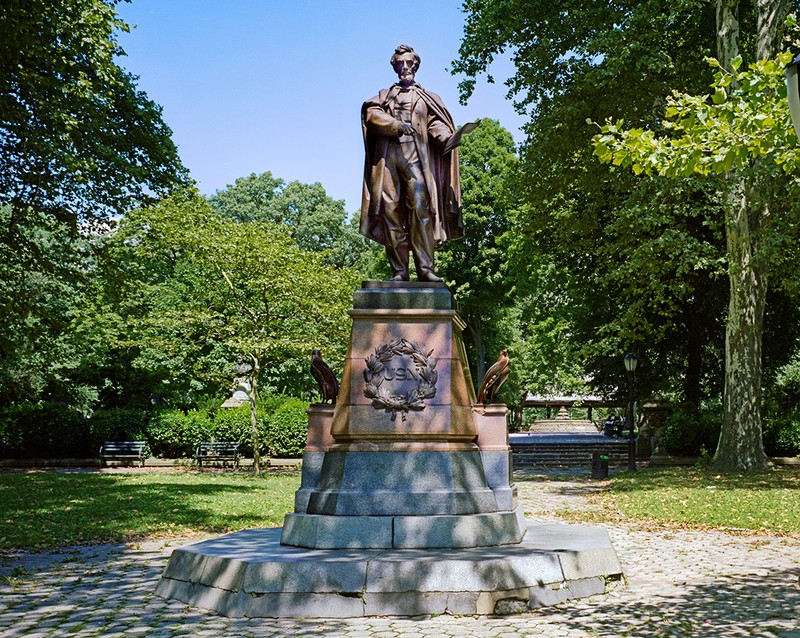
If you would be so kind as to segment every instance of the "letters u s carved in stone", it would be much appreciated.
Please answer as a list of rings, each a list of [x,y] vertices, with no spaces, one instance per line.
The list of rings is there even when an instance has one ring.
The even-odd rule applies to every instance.
[[[371,400],[371,405],[376,409],[390,414],[393,422],[399,412],[404,422],[409,411],[422,411],[426,406],[424,400],[435,397],[438,374],[436,370],[437,359],[431,356],[434,350],[427,351],[414,342],[401,338],[376,347],[375,352],[365,359],[366,367],[363,374],[366,384],[364,395]]]

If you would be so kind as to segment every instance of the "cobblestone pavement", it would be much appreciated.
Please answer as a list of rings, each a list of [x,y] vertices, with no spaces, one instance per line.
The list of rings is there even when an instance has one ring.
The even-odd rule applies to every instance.
[[[627,574],[627,586],[615,588],[610,593],[525,614],[503,617],[364,618],[318,621],[255,619],[228,619],[155,597],[153,591],[171,550],[180,543],[152,542],[130,547],[108,545],[67,549],[59,553],[13,555],[0,558],[0,636],[35,638],[49,636],[145,636],[149,638],[191,636],[261,637],[318,636],[357,638],[516,637],[533,636],[573,638],[595,636],[634,636],[648,638],[671,636],[800,636],[800,540],[761,536],[735,536],[717,532],[645,529],[621,524],[606,525]],[[583,478],[551,476],[518,480],[521,501],[532,520],[553,522],[558,510],[592,508],[588,495],[602,487]]]

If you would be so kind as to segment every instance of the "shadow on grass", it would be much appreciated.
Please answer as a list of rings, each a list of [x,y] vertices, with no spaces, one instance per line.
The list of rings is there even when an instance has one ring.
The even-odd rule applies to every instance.
[[[292,509],[294,492],[299,484],[299,475],[255,477],[212,474],[184,474],[10,473],[0,475],[0,550],[23,548],[44,550],[67,545],[122,541],[146,537],[165,537],[203,532],[223,532],[249,527],[268,527],[280,525],[285,514]]]
[[[695,488],[712,486],[716,489],[725,490],[737,489],[760,490],[785,489],[794,490],[800,489],[800,468],[788,467],[775,467],[768,470],[739,473],[720,473],[710,469],[690,467],[646,469],[635,472],[624,472],[613,476],[612,487],[614,492],[648,491],[658,489]]]

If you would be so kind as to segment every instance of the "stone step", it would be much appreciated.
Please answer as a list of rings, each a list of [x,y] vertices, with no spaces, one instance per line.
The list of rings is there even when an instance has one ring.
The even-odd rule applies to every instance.
[[[591,420],[553,419],[548,420],[537,420],[530,426],[528,431],[532,433],[559,433],[590,434],[597,434],[599,431],[596,425]]]
[[[590,437],[581,441],[581,437],[564,437],[560,440],[556,437],[538,436],[540,437],[517,437],[516,442],[512,437],[511,444],[514,468],[525,467],[555,468],[570,467],[590,467],[594,452],[607,456],[610,466],[625,466],[628,458],[628,441],[624,439],[611,439],[604,437]]]
[[[551,457],[583,457],[592,458],[593,452],[598,452],[602,455],[615,456],[623,456],[627,454],[627,448],[617,448],[619,449],[607,450],[599,449],[566,451],[520,450],[513,450],[514,457],[521,455]]]
[[[574,459],[556,458],[550,459],[539,457],[518,457],[514,456],[513,465],[514,469],[534,467],[539,468],[590,468],[592,463],[591,459]],[[612,456],[608,458],[609,467],[623,467],[627,466],[627,457],[620,457]]]
[[[536,452],[526,451],[517,451],[513,453],[514,458],[521,457],[561,458],[592,458],[594,452],[598,452],[602,455],[613,457],[627,455],[627,450],[594,450],[590,451],[574,451],[565,453],[540,451]]]

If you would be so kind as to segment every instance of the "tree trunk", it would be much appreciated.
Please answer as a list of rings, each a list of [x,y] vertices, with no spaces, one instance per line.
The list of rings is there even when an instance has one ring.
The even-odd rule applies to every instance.
[[[725,386],[723,398],[723,419],[719,442],[714,459],[714,468],[723,471],[736,471],[765,468],[769,463],[763,448],[761,424],[761,356],[764,312],[767,287],[767,273],[757,253],[757,240],[756,236],[762,215],[752,215],[752,203],[741,175],[730,174],[732,183],[728,197],[728,207],[726,213],[726,236],[729,264],[728,268],[730,293],[726,332],[725,361]]]
[[[726,331],[725,378],[722,425],[719,443],[714,459],[714,468],[724,471],[732,471],[765,468],[769,463],[763,448],[761,425],[761,353],[764,311],[767,288],[767,268],[758,250],[759,237],[763,232],[769,209],[757,192],[750,192],[743,174],[735,172],[727,175],[729,189],[726,216],[726,234],[730,296]],[[788,4],[788,0],[756,0],[757,18],[756,53],[759,60],[777,54]],[[738,0],[717,0],[717,47],[720,64],[730,69],[730,61],[738,55]]]
[[[738,8],[739,0],[717,0],[716,17],[717,39],[717,58],[723,68],[730,69],[730,63],[739,53],[738,47],[739,33]]]
[[[251,382],[250,403],[251,427],[251,433],[253,452],[253,473],[256,475],[260,474],[261,469],[260,450],[260,438],[259,434],[257,413],[258,403],[258,396],[257,387],[260,370],[259,362],[257,358],[253,356],[253,366]]]
[[[756,0],[757,16],[756,58],[760,60],[774,57],[781,49],[781,42],[783,35],[785,21],[789,10],[789,0]]]

